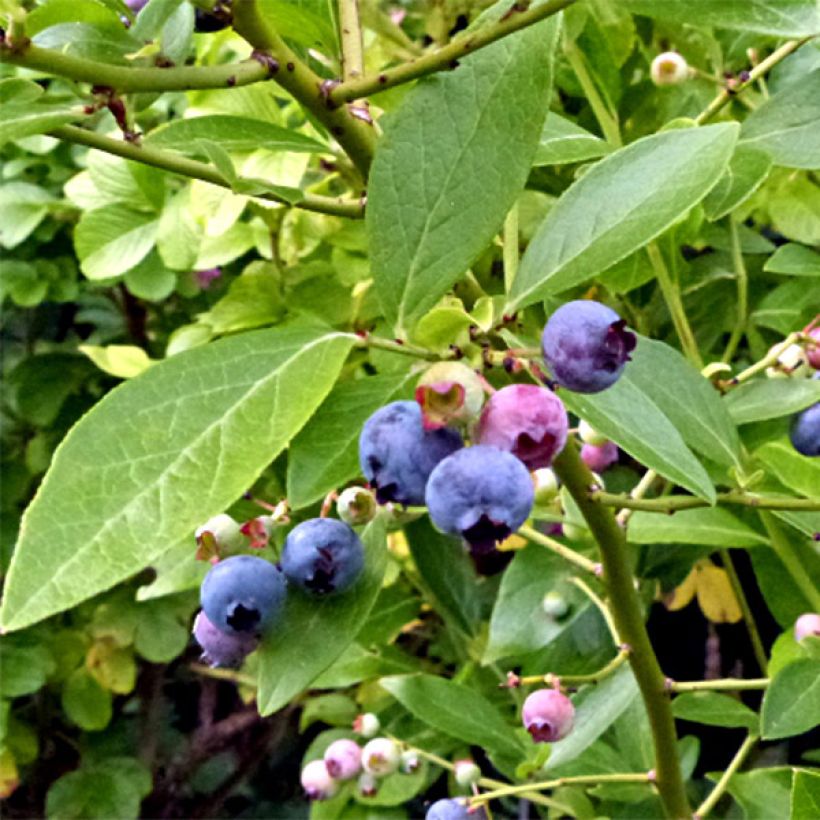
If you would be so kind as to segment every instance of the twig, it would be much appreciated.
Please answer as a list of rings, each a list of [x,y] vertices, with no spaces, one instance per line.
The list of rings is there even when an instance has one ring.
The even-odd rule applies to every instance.
[[[685,692],[710,691],[741,691],[766,689],[770,682],[770,678],[750,679],[746,680],[742,679],[727,678],[723,679],[691,681],[680,682],[667,679],[665,687],[667,691],[676,693]]]
[[[756,735],[750,733],[744,741],[712,791],[706,799],[696,810],[693,816],[693,820],[701,820],[707,816],[715,806],[727,789],[731,779],[741,766],[758,740]]]
[[[575,686],[590,683],[599,683],[618,669],[629,657],[629,649],[621,649],[616,656],[603,667],[595,672],[587,674],[571,675],[563,675],[552,673],[548,673],[544,675],[526,676],[517,678],[516,685],[532,685],[542,683],[549,685],[557,683],[563,686]]]
[[[544,790],[552,789],[572,785],[598,785],[604,783],[643,783],[650,784],[654,782],[653,774],[649,773],[625,773],[623,774],[606,774],[570,776],[529,784],[509,786],[492,791],[483,793],[479,796],[471,799],[472,806],[485,801],[524,793],[527,789]]]
[[[681,510],[713,506],[708,500],[689,495],[673,495],[649,499],[632,498],[625,494],[616,494],[595,490],[588,493],[588,499],[602,506],[669,514]],[[820,498],[792,498],[756,495],[737,491],[731,491],[717,494],[715,503],[719,505],[735,505],[756,508],[763,510],[820,510]]]
[[[605,622],[615,645],[622,646],[622,642],[616,626],[610,609],[598,595],[580,578],[574,577],[569,580],[587,595],[599,611]]]
[[[576,566],[597,576],[601,574],[601,564],[593,561],[576,552],[570,548],[528,526],[521,526],[517,534],[530,541],[545,547]]]
[[[657,472],[648,468],[638,483],[630,492],[628,497],[631,499],[642,499],[657,477]],[[620,526],[625,527],[633,511],[631,508],[625,507],[620,510],[616,516],[616,520]]]

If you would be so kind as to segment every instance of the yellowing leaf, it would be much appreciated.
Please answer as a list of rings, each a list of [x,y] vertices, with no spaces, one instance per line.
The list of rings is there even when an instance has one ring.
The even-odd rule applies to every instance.
[[[526,539],[516,534],[512,534],[498,544],[497,549],[501,551],[512,551],[521,549],[529,543]]]
[[[696,569],[697,575],[697,597],[700,608],[707,619],[713,623],[738,623],[742,618],[742,613],[725,569],[709,564]]]
[[[664,602],[668,610],[675,611],[682,609],[688,605],[696,594],[697,588],[696,571],[694,568],[680,585],[670,594]]]
[[[15,760],[9,749],[3,749],[0,753],[0,799],[4,799],[8,797],[12,794],[19,784],[19,776]]]
[[[92,645],[86,657],[86,668],[102,687],[118,694],[127,694],[134,690],[136,679],[136,666],[133,654],[130,648],[119,648],[112,641],[102,640]]]
[[[89,358],[100,369],[118,378],[127,379],[138,375],[151,366],[153,362],[142,348],[130,345],[112,345],[106,346],[80,345],[78,349]]]

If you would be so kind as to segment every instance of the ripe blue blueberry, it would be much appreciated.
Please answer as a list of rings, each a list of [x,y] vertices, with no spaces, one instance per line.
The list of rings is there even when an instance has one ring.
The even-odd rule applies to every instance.
[[[432,522],[443,532],[462,536],[474,550],[480,552],[493,550],[496,542],[502,540],[521,526],[530,514],[534,499],[534,486],[529,473],[523,463],[512,454],[487,445],[476,445],[458,451],[441,462],[432,472],[426,489],[426,502]]]
[[[466,798],[445,798],[435,802],[429,807],[425,816],[425,820],[484,820],[486,814],[482,808],[470,813]]]
[[[345,523],[336,519],[316,518],[297,525],[288,535],[285,541],[281,558],[282,569],[288,580],[313,595],[320,596],[347,590],[356,580],[364,568],[364,549],[361,541],[353,529]]]
[[[795,449],[800,453],[806,456],[820,456],[820,401],[796,416],[793,421],[790,432],[790,439]]]
[[[553,377],[560,385],[576,392],[591,393],[602,391],[616,382],[636,345],[636,336],[625,329],[625,320],[621,319],[615,311],[600,303],[588,300],[577,300],[564,304],[549,317],[542,336],[542,351]]]
[[[193,629],[193,635],[203,651],[202,656],[203,661],[213,667],[236,668],[240,666],[245,657],[257,647],[258,642],[255,636],[246,634],[228,634],[218,629],[208,618],[204,611],[200,611],[195,618]]]
[[[494,393],[482,411],[477,430],[477,442],[510,452],[517,457],[531,470],[548,467],[565,445],[568,431],[568,417],[562,401],[550,390],[534,385],[514,384],[503,388]]]
[[[462,438],[456,431],[445,428],[426,432],[423,427],[421,406],[415,401],[397,401],[380,408],[365,423],[359,441],[360,464],[364,475],[376,491],[378,503],[396,502],[406,505],[420,505],[424,503],[425,487],[430,474],[440,461],[463,446]]]
[[[282,607],[286,590],[286,581],[281,571],[271,563],[255,556],[241,555],[224,559],[211,568],[203,582],[200,594],[202,608],[210,621],[220,630],[230,635],[254,635],[263,633],[276,619]]]

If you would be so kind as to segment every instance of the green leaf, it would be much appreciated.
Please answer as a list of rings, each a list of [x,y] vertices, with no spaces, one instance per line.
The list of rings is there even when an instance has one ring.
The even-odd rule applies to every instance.
[[[189,631],[187,625],[181,621],[177,605],[173,601],[161,600],[144,604],[138,607],[138,620],[135,633],[134,648],[143,658],[153,663],[168,663],[183,652],[189,640]]]
[[[758,585],[769,609],[782,628],[791,629],[796,619],[802,614],[811,610],[811,605],[773,550],[767,549],[753,549],[749,553]],[[820,587],[820,555],[809,547],[802,552],[805,572],[815,584]]]
[[[250,332],[178,354],[113,390],[73,428],[58,449],[36,498],[25,514],[8,579],[1,614],[4,627],[18,629],[78,603],[142,569],[240,496],[307,421],[330,389],[355,338],[311,326],[297,325]]]
[[[26,17],[25,27],[27,36],[31,37],[43,30],[57,24],[68,22],[79,22],[102,25],[123,25],[115,10],[99,0],[49,0],[44,3],[35,7]]]
[[[797,452],[789,441],[774,441],[767,443],[755,451],[755,455],[783,484],[801,494],[809,497],[816,496],[820,483],[820,464],[817,459],[805,456]]]
[[[764,265],[764,270],[768,272],[784,274],[795,276],[820,276],[820,254],[808,247],[793,243],[788,243],[779,247]]]
[[[423,583],[436,605],[436,610],[455,627],[470,636],[476,633],[480,616],[480,604],[476,575],[471,562],[460,540],[443,535],[433,528],[427,516],[405,526],[404,530],[412,557]]]
[[[809,379],[791,378],[793,379],[756,379],[742,384],[728,392],[724,397],[723,401],[730,415],[738,425],[782,417],[802,410],[820,400],[820,381]]]
[[[81,119],[84,115],[78,107],[65,104],[34,102],[27,100],[4,102],[0,109],[0,146],[11,140],[15,140],[31,135],[44,133],[62,125]]]
[[[816,820],[820,815],[820,776],[817,772],[804,769],[795,769],[793,778],[791,795],[789,820]]]
[[[417,375],[409,372],[389,374],[340,383],[330,394],[311,420],[293,441],[289,449],[287,483],[289,503],[296,509],[306,506],[359,475],[358,441],[362,426],[370,415],[389,402],[410,397]]]
[[[626,0],[624,6],[633,13],[687,25],[711,26],[757,32],[770,36],[806,36],[820,33],[820,10],[814,0],[717,0]]]
[[[808,245],[820,244],[820,187],[808,178],[801,175],[791,175],[769,196],[768,207],[770,215],[775,227],[788,238]]]
[[[181,0],[152,0],[139,12],[135,23],[131,29],[132,35],[143,41],[148,41],[156,38],[167,21],[181,4]]]
[[[768,539],[754,530],[721,507],[680,510],[670,516],[656,513],[636,511],[630,519],[628,525],[629,541],[640,544],[664,543],[669,544],[692,544],[727,547],[751,547],[768,544]]]
[[[677,696],[672,703],[672,710],[675,717],[707,725],[727,727],[744,727],[754,731],[758,724],[758,716],[750,709],[737,699],[722,693],[705,691],[685,693]]]
[[[97,367],[105,372],[122,379],[132,378],[143,372],[154,363],[148,356],[144,349],[133,345],[110,345],[106,346],[84,345],[79,345],[77,349],[91,360]]]
[[[287,596],[283,616],[273,632],[263,640],[259,653],[258,705],[261,715],[272,714],[309,686],[353,643],[375,602],[382,584],[387,558],[385,526],[381,518],[376,518],[364,531],[362,538],[366,552],[364,573],[352,588],[342,594],[318,600],[294,589]]]
[[[628,665],[624,665],[598,685],[585,687],[573,701],[576,708],[573,731],[562,740],[552,745],[551,753],[546,765],[546,770],[553,770],[576,759],[604,733],[633,702],[640,694],[633,674]]]
[[[703,201],[704,212],[707,218],[713,221],[724,217],[746,201],[759,187],[767,177],[772,165],[770,157],[764,150],[743,144],[739,144],[724,174]]]
[[[820,723],[820,661],[809,659],[796,661],[787,665],[774,676],[764,696],[761,713],[762,727],[762,736],[764,740],[775,740],[808,732]]]
[[[35,185],[22,182],[15,182],[0,186],[0,245],[8,249],[13,248],[20,244],[33,232],[48,213],[51,206],[58,201],[48,191]]]
[[[476,745],[492,753],[518,761],[524,755],[524,747],[520,745],[511,726],[494,705],[476,690],[440,677],[425,674],[384,677],[379,683],[417,718],[435,729],[470,744]]]
[[[258,0],[260,11],[267,19],[276,20],[277,31],[284,37],[295,41],[309,48],[315,48],[327,53],[338,53],[338,39],[331,5],[324,0]]]
[[[107,279],[124,273],[137,265],[152,249],[157,236],[158,222],[155,214],[139,212],[122,204],[84,212],[74,232],[75,248],[82,272],[91,280]]]
[[[572,163],[598,158],[611,152],[612,148],[607,142],[582,128],[570,120],[550,111],[547,116],[533,163],[534,166],[557,165]]]
[[[0,641],[0,667],[4,671],[0,680],[0,696],[11,699],[34,693],[42,687],[55,667],[54,660],[46,647],[39,644],[28,646],[21,645],[12,640],[4,639]]]
[[[524,186],[539,140],[552,87],[552,64],[560,22],[555,17],[494,44],[460,61],[459,70],[422,80],[404,99],[400,108],[388,120],[371,171],[366,215],[376,289],[386,317],[405,336],[417,321],[447,291],[491,241]]]
[[[561,396],[567,409],[584,419],[595,429],[611,440],[645,466],[711,502],[715,499],[714,487],[702,465],[687,447],[674,425],[644,391],[631,380],[628,366],[619,380],[613,387],[599,393],[586,395],[561,390]]]
[[[330,150],[318,141],[301,133],[266,122],[248,117],[225,115],[208,115],[174,120],[150,132],[145,138],[145,143],[153,147],[177,150],[187,154],[200,155],[204,152],[196,141],[203,140],[214,142],[229,153],[250,153],[261,148],[273,151],[287,151],[305,153],[326,153]]]
[[[728,791],[741,806],[745,820],[769,820],[788,817],[792,770],[787,767],[773,767],[771,768],[760,768],[734,775],[729,782]],[[708,774],[709,779],[717,781],[721,774]]]
[[[112,719],[112,693],[100,685],[84,668],[80,668],[71,674],[64,684],[61,695],[62,708],[71,721],[85,731],[99,731],[106,728]]]
[[[541,225],[524,255],[505,312],[510,313],[551,293],[558,293],[586,281],[648,243],[672,225],[703,198],[716,183],[731,157],[739,127],[733,122],[703,127],[668,131],[641,139],[601,160],[564,192]]]
[[[299,729],[301,733],[315,722],[321,722],[333,726],[343,727],[349,729],[359,711],[356,703],[351,697],[338,693],[330,693],[330,694],[313,697],[306,701],[301,713],[299,723]]]
[[[562,558],[537,545],[530,545],[518,552],[502,576],[501,584],[491,617],[489,638],[482,661],[487,664],[506,658],[528,654],[547,646],[573,624],[589,605],[589,599],[574,585],[566,582],[574,571]],[[551,617],[544,612],[543,603],[544,595],[554,591],[564,597],[568,612],[561,618]]]
[[[743,123],[741,131],[741,145],[756,147],[767,152],[775,165],[797,168],[815,169],[820,167],[820,133],[816,127],[820,112],[820,69],[815,69],[795,83],[791,84],[765,102],[748,116]],[[820,20],[820,10],[816,9],[816,14]]]
[[[736,427],[721,400],[718,392],[706,378],[678,351],[664,343],[639,336],[638,345],[624,375],[649,397],[675,426],[686,444],[717,463],[727,466],[740,465],[740,443]]]
[[[177,274],[166,267],[156,249],[152,250],[138,265],[126,272],[124,280],[129,292],[141,299],[149,301],[162,301],[172,294],[177,284]]]
[[[59,23],[41,31],[31,39],[35,44],[44,48],[57,50],[70,55],[107,63],[125,65],[129,62],[127,55],[137,52],[143,44],[132,36],[119,21],[117,25],[71,22]]]

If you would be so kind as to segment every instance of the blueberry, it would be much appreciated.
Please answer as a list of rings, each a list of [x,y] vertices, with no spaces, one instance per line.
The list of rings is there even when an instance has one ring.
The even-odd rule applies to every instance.
[[[806,456],[820,456],[820,401],[794,417],[790,432],[790,439],[795,449],[800,453]]]
[[[542,351],[553,377],[562,386],[579,393],[593,393],[602,391],[616,382],[636,345],[636,336],[625,329],[625,321],[607,306],[591,300],[576,300],[563,305],[550,316],[542,334]]]
[[[223,2],[216,2],[210,12],[200,8],[195,8],[195,20],[194,31],[201,33],[209,33],[219,31],[225,28],[231,24],[232,18],[229,0]]]
[[[195,618],[193,629],[193,635],[203,651],[202,660],[213,667],[236,668],[240,666],[245,657],[257,647],[258,642],[255,636],[244,634],[229,634],[218,629],[208,618],[204,611],[200,611]]]
[[[820,327],[816,327],[808,332],[809,340],[805,351],[807,360],[810,366],[816,370],[820,370]]]
[[[487,816],[481,808],[479,811],[470,813],[466,798],[457,799],[448,798],[438,800],[429,807],[425,816],[425,820],[481,820]]]
[[[512,454],[487,445],[476,445],[461,450],[443,460],[431,474],[426,490],[426,502],[432,522],[443,532],[462,536],[476,551],[491,551],[495,545],[521,526],[530,514],[534,499],[534,486],[529,473],[521,461]]]
[[[515,384],[505,387],[493,394],[482,413],[477,427],[477,442],[510,452],[517,457],[531,470],[548,467],[566,443],[568,424],[567,414],[562,402],[551,390],[534,385]]]
[[[201,589],[201,604],[209,620],[219,629],[231,635],[255,635],[264,632],[275,620],[281,610],[286,590],[286,581],[281,571],[271,563],[255,556],[241,555],[225,559],[213,566],[204,579]]]
[[[307,797],[312,801],[320,801],[332,798],[338,791],[339,787],[338,782],[330,776],[323,760],[313,760],[304,766],[301,772],[300,781]]]
[[[288,580],[313,595],[319,596],[346,591],[360,575],[364,566],[364,550],[361,540],[350,526],[336,519],[324,518],[314,518],[298,525],[287,535],[281,557],[282,569]]]
[[[416,401],[397,401],[380,408],[365,423],[359,442],[360,463],[364,475],[376,491],[378,503],[396,502],[406,505],[420,505],[424,503],[425,487],[430,474],[440,461],[463,446],[461,436],[455,431],[446,428],[429,431],[423,429],[421,408]]]
[[[330,743],[324,755],[324,762],[328,773],[336,780],[348,780],[358,775],[361,770],[361,764],[362,750],[356,742],[348,739],[341,739]]]
[[[525,701],[522,710],[522,719],[525,727],[535,742],[547,742],[552,743],[562,739],[571,731],[574,718],[574,708],[572,702],[564,695],[556,689],[541,689],[530,694]]]
[[[619,453],[617,446],[613,442],[609,441],[602,445],[586,444],[582,446],[580,454],[583,461],[592,472],[601,473],[618,461]]]
[[[820,637],[820,614],[814,613],[805,613],[796,620],[794,627],[794,638],[798,642],[809,636],[815,636]]]

